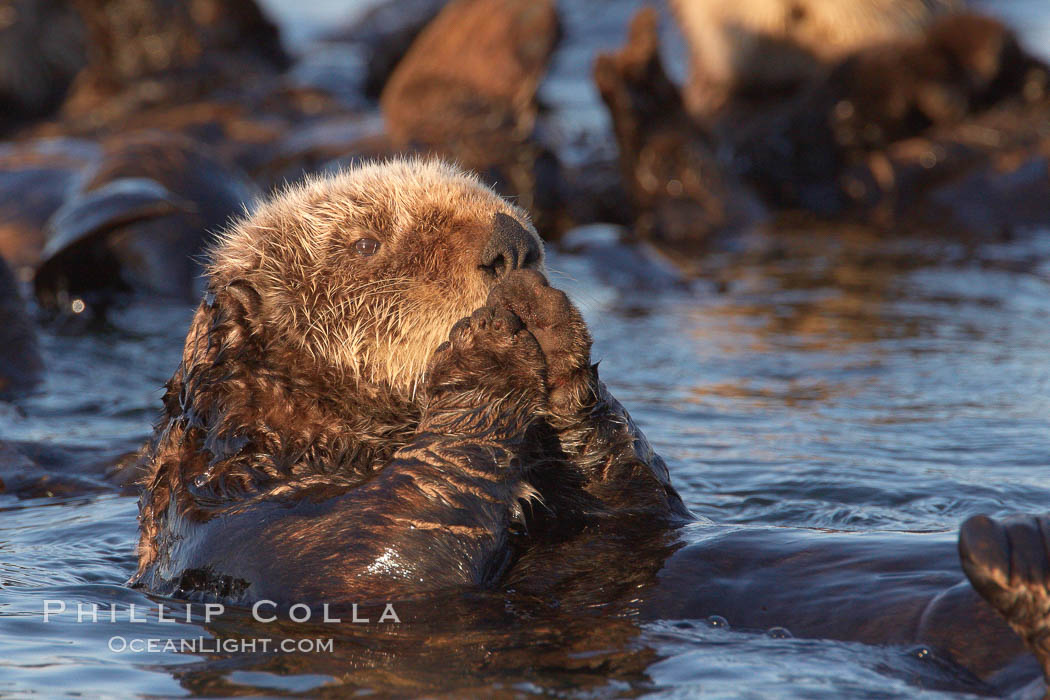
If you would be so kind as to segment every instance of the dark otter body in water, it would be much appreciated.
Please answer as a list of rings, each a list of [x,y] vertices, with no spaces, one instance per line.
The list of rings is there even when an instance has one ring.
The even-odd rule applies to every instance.
[[[829,66],[850,53],[877,44],[914,37],[937,18],[961,10],[965,4],[957,0],[740,0],[732,3],[722,0],[671,0],[671,5],[690,50],[691,76],[685,91],[685,99],[694,112],[704,115],[725,106],[725,101],[742,98],[764,100],[781,96],[821,76]]]
[[[1018,663],[1036,673],[1018,640],[964,581],[948,538],[927,535],[901,540],[692,525],[661,460],[598,378],[586,325],[564,294],[546,285],[540,241],[524,214],[464,174],[441,164],[411,161],[367,166],[290,190],[233,227],[213,251],[208,294],[194,318],[180,366],[168,385],[163,420],[142,455],[146,486],[141,501],[140,567],[131,583],[164,594],[246,603],[266,599],[285,605],[409,600],[423,592],[501,590],[520,600],[584,611],[600,606],[624,614],[669,618],[726,614],[740,627],[787,625],[798,634],[892,644],[927,643],[998,689],[1010,687]],[[1021,558],[1047,557],[1046,550],[1029,549]]]

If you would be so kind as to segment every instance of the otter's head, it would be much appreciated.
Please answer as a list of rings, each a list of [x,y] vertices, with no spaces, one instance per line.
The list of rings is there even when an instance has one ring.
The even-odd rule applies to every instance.
[[[509,270],[526,267],[543,270],[543,245],[526,214],[462,171],[439,161],[413,159],[367,164],[290,187],[232,226],[212,249],[208,283],[212,294],[234,294],[249,311],[248,333],[278,352],[273,356],[294,357],[313,368],[394,391],[407,399],[418,389],[433,351],[445,340],[454,323],[484,304],[490,288]]]

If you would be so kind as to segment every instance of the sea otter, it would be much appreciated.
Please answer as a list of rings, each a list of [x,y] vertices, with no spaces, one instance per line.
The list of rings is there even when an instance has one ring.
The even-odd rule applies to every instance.
[[[875,537],[803,533],[789,529],[727,528],[692,521],[662,461],[598,377],[586,324],[565,295],[545,282],[543,245],[525,214],[465,173],[436,161],[404,160],[366,165],[290,188],[232,226],[212,248],[207,293],[192,322],[181,363],[167,386],[162,420],[139,458],[145,474],[140,505],[139,567],[130,584],[179,598],[312,604],[402,600],[435,592],[497,590],[582,611],[613,604],[626,614],[674,619],[724,614],[742,628],[788,624],[796,634],[895,644],[925,642],[992,684],[1020,660],[1034,669],[1017,638],[963,579],[949,541],[916,534],[908,551]],[[1036,519],[1001,528],[987,518],[967,525],[960,546],[967,574],[1046,662],[1044,593],[1048,555]]]
[[[261,193],[242,171],[214,154],[200,142],[180,134],[147,130],[131,131],[96,142],[77,139],[34,139],[0,146],[0,252],[21,274],[30,273],[38,303],[46,310],[103,313],[106,308],[134,294],[190,300],[199,296],[200,267],[193,258],[201,252],[207,231],[216,229]]]
[[[384,595],[494,581],[510,562],[509,534],[530,499],[561,514],[617,512],[649,516],[661,521],[688,517],[664,465],[602,385],[589,360],[589,332],[563,293],[545,286],[542,243],[525,214],[464,173],[435,161],[395,161],[361,167],[290,189],[232,227],[212,250],[207,293],[191,325],[183,357],[164,398],[164,416],[141,458],[147,474],[141,505],[140,565],[133,582],[157,591],[187,593],[201,584],[247,598],[294,600]],[[555,439],[560,447],[540,455],[535,448]]]

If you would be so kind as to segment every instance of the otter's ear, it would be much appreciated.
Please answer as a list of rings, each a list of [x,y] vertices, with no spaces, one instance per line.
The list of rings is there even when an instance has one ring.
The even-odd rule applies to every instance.
[[[223,353],[243,353],[245,341],[251,336],[253,326],[260,322],[261,297],[247,281],[236,280],[222,285],[210,285],[196,314],[185,346],[182,369],[183,374],[192,374],[201,369],[223,363]]]
[[[209,306],[217,307],[226,313],[227,317],[238,318],[247,321],[260,318],[263,303],[261,295],[257,291],[247,280],[239,279],[230,282],[215,290],[209,290],[205,300]]]
[[[210,286],[192,321],[184,348],[182,362],[169,383],[164,403],[170,416],[183,416],[191,403],[206,402],[215,387],[221,383],[226,371],[221,368],[229,358],[236,357],[245,362],[253,326],[258,322],[262,301],[260,296],[247,281],[236,280],[226,284]]]

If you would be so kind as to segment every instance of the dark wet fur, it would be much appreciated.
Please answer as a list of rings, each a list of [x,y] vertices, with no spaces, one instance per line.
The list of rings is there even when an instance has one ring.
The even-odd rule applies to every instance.
[[[176,509],[203,517],[249,498],[258,498],[272,490],[292,493],[312,485],[315,480],[325,486],[347,489],[359,484],[390,459],[395,450],[408,442],[418,415],[411,405],[369,394],[360,397],[354,386],[340,387],[340,380],[313,370],[303,371],[300,357],[268,347],[251,326],[260,300],[250,288],[237,287],[218,291],[200,307],[191,327],[182,363],[168,385],[164,400],[166,418],[148,447],[143,461],[155,469],[146,485],[142,523],[144,542],[158,536],[162,515],[173,496],[181,502]]]
[[[591,517],[686,517],[685,508],[670,485],[665,466],[597,379],[591,365],[543,361],[573,349],[578,357],[589,358],[589,335],[562,293],[547,287],[538,274],[523,271],[493,290],[489,304],[453,328],[450,345],[439,349],[429,374],[428,399],[421,415],[413,405],[344,384],[314,367],[304,368],[301,358],[280,355],[264,345],[252,324],[260,300],[248,289],[221,290],[197,312],[183,362],[165,394],[166,420],[142,457],[152,469],[142,503],[143,567],[134,581],[158,591],[185,585],[185,580],[165,578],[170,551],[200,523],[206,532],[233,517],[278,549],[276,531],[296,527],[297,552],[263,551],[255,552],[288,573],[324,565],[335,542],[342,553],[326,572],[325,584],[287,581],[287,589],[274,590],[274,580],[257,581],[243,562],[237,574],[253,583],[246,596],[345,596],[430,590],[456,584],[489,584],[499,579],[525,540],[508,541],[514,531],[541,533],[555,521],[567,527]],[[424,577],[405,588],[380,576],[348,582],[390,545]],[[190,569],[238,570],[239,565],[209,550]],[[284,525],[266,525],[275,509],[313,513],[300,527],[288,516]],[[433,528],[459,528],[451,543],[442,543]],[[496,318],[501,330],[512,329],[513,343],[491,329]],[[464,579],[448,572],[460,571],[465,561],[475,566]],[[548,411],[548,380],[555,384]]]
[[[576,308],[536,270],[543,259],[538,237],[521,212],[472,180],[441,164],[412,163],[377,165],[291,190],[236,226],[213,252],[209,292],[194,317],[180,364],[164,397],[164,416],[138,462],[144,472],[138,585],[167,592],[191,569],[248,581],[244,596],[276,595],[313,600],[387,591],[393,594],[497,581],[516,556],[515,531],[573,530],[592,518],[644,516],[666,522],[687,516],[664,465],[600,382],[590,360],[590,336]],[[376,257],[353,254],[356,236],[376,238]],[[296,573],[321,567],[329,578],[305,581]],[[274,569],[289,577],[279,587]]]

